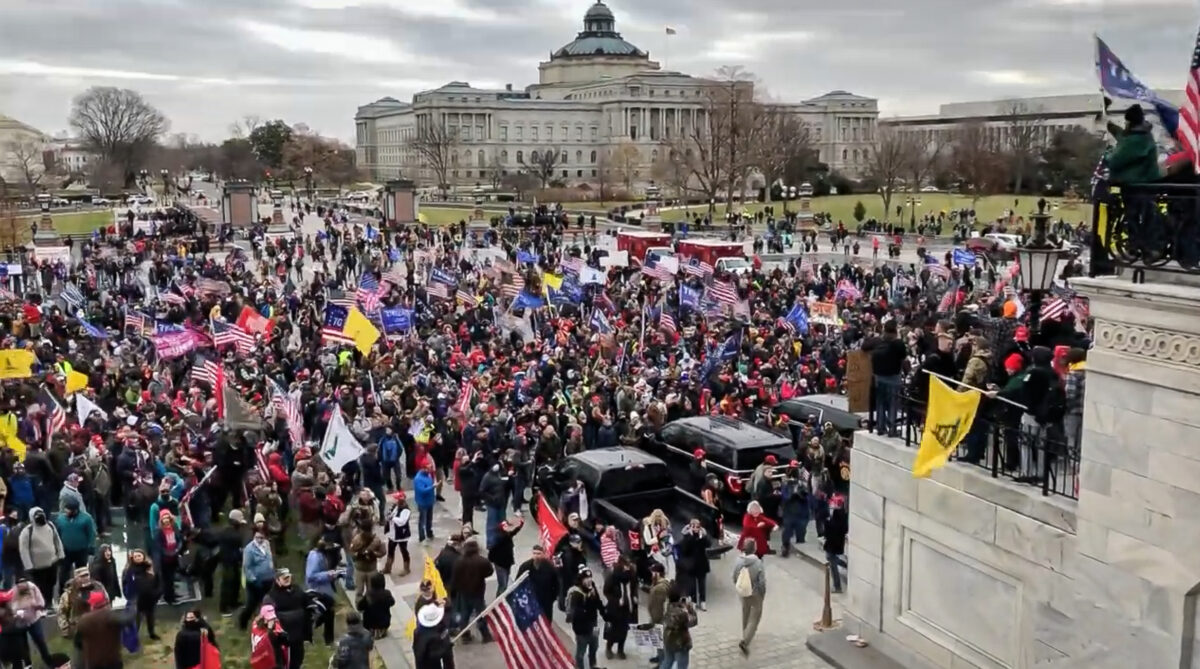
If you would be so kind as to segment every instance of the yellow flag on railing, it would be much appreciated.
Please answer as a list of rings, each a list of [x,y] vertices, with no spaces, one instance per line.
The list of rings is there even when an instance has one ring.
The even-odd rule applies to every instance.
[[[433,587],[434,596],[439,599],[449,599],[446,588],[432,558],[426,554],[424,561],[424,566],[422,578],[423,581],[430,581]],[[416,615],[417,611],[414,611],[414,615],[407,624],[406,631],[407,637],[411,639],[414,636],[416,627]]]
[[[949,457],[969,432],[977,413],[981,395],[978,390],[954,391],[939,378],[931,376],[929,380],[929,394],[924,428],[918,453],[913,465],[913,476],[921,478],[928,477],[932,471],[945,465]]]

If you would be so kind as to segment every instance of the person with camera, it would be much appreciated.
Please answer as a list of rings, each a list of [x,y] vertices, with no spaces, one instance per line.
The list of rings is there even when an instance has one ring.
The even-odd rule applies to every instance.
[[[575,669],[603,669],[596,663],[599,644],[598,621],[606,615],[598,590],[595,585],[591,571],[585,565],[580,565],[576,585],[570,588],[567,594],[567,622],[570,623],[575,636]],[[587,662],[586,666],[584,660],[586,656]]]
[[[678,588],[671,588],[668,594],[667,604],[663,618],[663,642],[662,659],[658,669],[687,669],[690,659],[690,652],[693,646],[690,630],[698,624],[697,614],[690,598],[684,597]]]

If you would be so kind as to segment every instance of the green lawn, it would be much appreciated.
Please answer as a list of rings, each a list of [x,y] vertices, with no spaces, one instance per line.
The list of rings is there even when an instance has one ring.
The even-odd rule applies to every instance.
[[[236,617],[222,618],[219,612],[217,597],[202,599],[197,605],[214,629],[222,652],[222,668],[227,669],[249,669],[249,635],[237,628]],[[181,622],[179,618],[167,614],[165,607],[160,605],[156,631],[161,638],[158,642],[150,641],[144,625],[142,631],[142,650],[135,655],[127,655],[124,662],[125,669],[164,669],[174,666],[173,653],[174,638]],[[276,558],[276,566],[289,568],[303,588],[307,547],[295,532],[288,534],[288,555]],[[326,646],[321,638],[322,633],[319,629],[315,631],[317,642],[307,645],[304,663],[304,667],[325,668],[334,648]],[[345,631],[345,615],[350,607],[340,592],[336,600],[335,639],[340,638]],[[48,631],[48,643],[52,652],[70,653],[70,642],[55,631]],[[376,654],[372,660],[372,667],[382,667],[382,663]],[[216,585],[219,590],[220,568],[218,568]],[[243,590],[242,601],[246,597]]]
[[[922,193],[918,195],[917,219],[928,214],[974,207],[979,221],[984,222],[993,221],[1002,216],[1005,210],[1015,208],[1020,215],[1027,215],[1035,211],[1037,198],[1029,195],[999,195],[983,197],[973,204],[971,197],[939,193]],[[815,212],[829,212],[835,222],[840,221],[852,228],[856,224],[853,214],[856,203],[861,201],[866,209],[866,218],[884,219],[883,202],[879,194],[862,194],[826,196],[811,199],[811,210]],[[1082,202],[1071,205],[1065,204],[1063,198],[1048,198],[1048,210],[1056,219],[1061,218],[1072,223],[1091,221],[1091,204]],[[902,220],[907,223],[910,218],[910,211],[907,205],[909,196],[905,194],[892,196],[890,217],[895,221],[895,206],[904,205]],[[741,207],[735,203],[734,209],[738,211],[754,212],[762,209],[765,204],[753,203]],[[664,220],[681,220],[685,210],[671,210],[663,213]],[[703,214],[708,207],[691,207],[687,211]],[[783,211],[783,202],[774,202],[776,213]],[[718,204],[716,210],[722,216],[726,208],[722,204]],[[798,208],[794,200],[787,204],[790,211]],[[1014,207],[1014,199],[1019,199],[1019,203]]]
[[[51,216],[55,230],[64,235],[89,234],[95,230],[112,224],[114,219],[112,210],[105,209],[100,211],[51,213]],[[29,223],[41,220],[41,214],[17,218],[23,223],[24,227],[28,227]]]

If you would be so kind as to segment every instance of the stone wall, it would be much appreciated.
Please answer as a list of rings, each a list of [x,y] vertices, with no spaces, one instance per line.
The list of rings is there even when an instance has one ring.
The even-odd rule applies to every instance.
[[[850,506],[848,618],[851,628],[916,667],[1130,667],[1200,669],[1196,601],[1200,586],[1200,284],[1182,276],[1164,280],[1151,274],[1149,283],[1136,285],[1117,277],[1073,280],[1073,287],[1090,296],[1096,342],[1088,357],[1078,502],[1040,495],[1040,490],[990,478],[987,471],[952,463],[924,481],[911,478],[914,451],[898,440],[856,434]]]
[[[1071,597],[1074,589],[1066,571],[1075,551],[1075,504],[1067,499],[1042,497],[1037,489],[991,478],[986,471],[953,464],[924,480],[913,479],[911,472],[915,449],[906,448],[902,441],[859,432],[855,438],[850,499],[851,524],[846,557],[850,565],[846,605],[851,627],[895,655],[905,656],[905,666],[968,667],[1029,667],[1067,656],[1070,619],[1060,602]]]

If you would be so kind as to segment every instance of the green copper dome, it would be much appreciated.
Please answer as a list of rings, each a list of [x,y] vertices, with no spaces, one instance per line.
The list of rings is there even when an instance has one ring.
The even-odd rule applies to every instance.
[[[645,58],[647,54],[623,39],[615,29],[615,17],[608,6],[599,0],[586,11],[584,18],[584,30],[577,34],[576,39],[558,50],[552,55],[552,59],[557,58],[591,56],[595,55],[616,56],[625,56]]]

